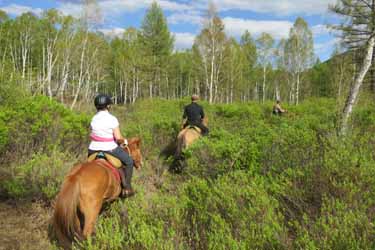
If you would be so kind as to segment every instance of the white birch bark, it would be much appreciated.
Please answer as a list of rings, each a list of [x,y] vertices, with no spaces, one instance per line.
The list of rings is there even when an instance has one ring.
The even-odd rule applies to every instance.
[[[375,34],[372,34],[367,44],[366,51],[366,55],[363,60],[360,70],[352,86],[348,97],[343,111],[342,118],[341,130],[340,131],[341,135],[345,135],[347,132],[348,128],[348,124],[349,118],[352,112],[357,100],[360,88],[362,86],[363,80],[367,73],[372,63],[372,60],[375,43]]]

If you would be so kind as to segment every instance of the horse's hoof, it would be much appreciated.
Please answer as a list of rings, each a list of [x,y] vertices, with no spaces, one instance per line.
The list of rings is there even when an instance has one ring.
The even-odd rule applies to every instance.
[[[122,195],[124,198],[128,198],[135,195],[136,192],[132,189],[125,189],[122,191]]]

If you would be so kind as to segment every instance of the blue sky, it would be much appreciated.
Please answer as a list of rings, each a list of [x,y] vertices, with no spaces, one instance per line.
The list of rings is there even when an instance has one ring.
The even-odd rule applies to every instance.
[[[314,34],[314,46],[316,55],[323,61],[329,58],[337,42],[337,38],[326,28],[326,24],[337,23],[337,18],[328,11],[328,4],[334,4],[337,0],[213,0],[225,25],[226,33],[238,39],[245,30],[249,30],[255,39],[261,32],[267,32],[273,35],[276,40],[287,37],[290,29],[297,17],[303,17],[308,23]],[[170,29],[175,34],[175,49],[183,49],[191,47],[195,36],[200,30],[202,26],[202,20],[208,5],[208,0],[157,0],[166,15]],[[131,26],[136,27],[140,26],[144,15],[153,0],[97,0],[105,20],[100,30],[110,35],[118,35],[126,28]],[[79,16],[82,9],[79,0],[8,0],[0,0],[0,9],[4,10],[11,16],[17,16],[29,10],[39,15],[44,9],[55,8],[66,14]]]

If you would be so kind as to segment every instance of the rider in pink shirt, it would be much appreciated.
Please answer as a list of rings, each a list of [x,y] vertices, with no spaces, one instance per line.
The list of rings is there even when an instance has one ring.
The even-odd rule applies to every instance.
[[[118,120],[116,117],[109,113],[110,106],[112,102],[111,98],[106,95],[99,94],[95,99],[94,103],[97,110],[97,112],[92,119],[90,124],[91,130],[91,142],[88,150],[90,155],[96,152],[104,152],[112,155],[121,160],[124,166],[118,169],[120,173],[123,189],[123,195],[128,197],[135,194],[131,186],[131,181],[133,170],[133,161],[129,154],[120,147],[117,143],[119,141],[126,141],[121,134]]]

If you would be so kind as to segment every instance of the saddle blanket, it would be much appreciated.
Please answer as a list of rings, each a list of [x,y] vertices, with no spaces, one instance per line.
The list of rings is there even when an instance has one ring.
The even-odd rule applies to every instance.
[[[116,168],[110,163],[106,160],[102,159],[96,159],[95,161],[102,163],[103,163],[104,166],[110,169],[113,174],[114,175],[116,180],[120,183],[121,182],[120,175],[117,168]]]

